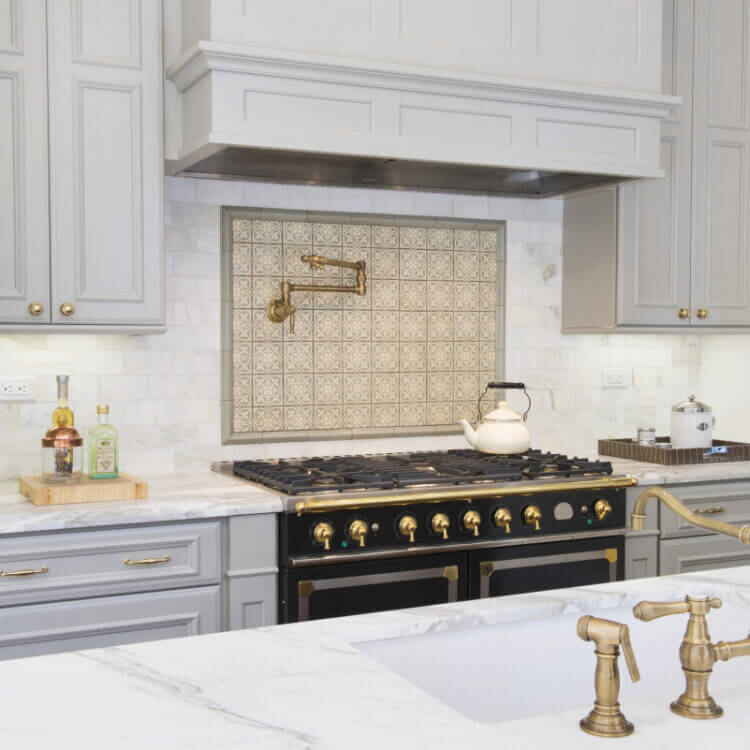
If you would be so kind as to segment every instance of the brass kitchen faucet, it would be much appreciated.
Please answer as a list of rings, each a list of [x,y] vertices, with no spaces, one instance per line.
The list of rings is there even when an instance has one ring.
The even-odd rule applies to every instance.
[[[297,307],[291,302],[291,292],[349,292],[363,297],[366,293],[366,264],[363,260],[352,262],[328,258],[317,255],[302,255],[301,260],[313,268],[320,269],[327,265],[357,270],[356,285],[350,286],[298,284],[287,281],[282,281],[281,292],[281,297],[270,300],[266,306],[267,317],[274,322],[283,322],[288,316],[290,320],[290,333],[294,333],[294,315]]]

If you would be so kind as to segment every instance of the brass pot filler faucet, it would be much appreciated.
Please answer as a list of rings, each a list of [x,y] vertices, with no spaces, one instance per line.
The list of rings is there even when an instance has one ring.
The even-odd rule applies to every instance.
[[[326,265],[353,269],[357,271],[356,278],[356,285],[350,286],[344,286],[325,284],[298,284],[283,280],[281,287],[281,297],[272,299],[266,304],[266,312],[269,320],[279,323],[283,322],[286,318],[290,318],[290,333],[294,333],[294,316],[296,308],[291,299],[292,292],[344,292],[353,293],[363,297],[366,293],[366,264],[363,260],[352,262],[328,258],[317,255],[302,255],[301,260],[316,269],[321,269]]]
[[[708,683],[715,662],[750,655],[750,637],[739,641],[711,643],[706,618],[711,609],[721,608],[721,600],[703,595],[687,596],[684,600],[671,602],[640,601],[633,609],[634,616],[643,622],[669,615],[687,613],[689,617],[686,631],[679,649],[679,657],[685,677],[686,686],[684,692],[670,704],[670,709],[679,716],[696,719],[714,719],[722,716],[723,710],[709,694]],[[596,643],[597,664],[595,678],[596,699],[593,710],[579,724],[586,733],[604,737],[616,737],[627,736],[633,732],[633,726],[620,711],[619,696],[620,680],[617,662],[621,646],[633,682],[640,680],[627,625],[586,615],[578,620],[577,630],[579,638]],[[646,516],[645,510],[649,499],[655,497],[688,523],[736,538],[743,544],[750,544],[750,524],[741,527],[700,517],[688,509],[674,496],[662,488],[654,487],[643,491],[636,500],[631,517],[632,529],[642,530]]]

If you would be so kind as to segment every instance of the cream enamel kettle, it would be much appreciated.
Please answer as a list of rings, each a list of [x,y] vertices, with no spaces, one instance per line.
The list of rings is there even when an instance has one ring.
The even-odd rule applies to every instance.
[[[490,388],[507,389],[515,388],[523,390],[529,402],[529,407],[522,417],[509,408],[506,401],[498,402],[497,408],[485,416],[475,430],[467,420],[461,420],[466,438],[470,445],[478,451],[494,454],[520,454],[529,450],[531,441],[530,432],[526,424],[526,418],[531,408],[531,401],[523,383],[489,382],[478,402],[477,413],[481,414],[481,400]]]

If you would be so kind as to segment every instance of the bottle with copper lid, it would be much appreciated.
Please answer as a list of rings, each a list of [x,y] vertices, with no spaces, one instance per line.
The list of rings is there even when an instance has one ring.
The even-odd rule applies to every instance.
[[[118,436],[117,431],[109,422],[109,405],[97,405],[97,424],[90,429],[88,445],[89,459],[89,477],[93,479],[116,478],[119,472],[118,467]]]
[[[50,428],[42,440],[42,455],[43,477],[45,481],[52,483],[63,483],[75,481],[80,475],[82,461],[83,439],[74,427],[63,425]]]

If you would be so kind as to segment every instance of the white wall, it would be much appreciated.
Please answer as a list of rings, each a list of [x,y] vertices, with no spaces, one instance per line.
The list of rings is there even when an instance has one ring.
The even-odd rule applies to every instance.
[[[332,188],[168,177],[165,187],[167,274],[167,334],[139,337],[65,334],[0,336],[0,374],[36,375],[40,400],[33,404],[0,404],[0,478],[13,477],[40,469],[40,438],[49,424],[55,397],[55,373],[70,372],[71,403],[79,428],[94,423],[96,402],[110,402],[112,421],[121,431],[121,468],[138,473],[204,469],[217,458],[302,455],[465,446],[462,436],[345,442],[262,444],[251,446],[221,446],[219,410],[220,291],[219,286],[219,212],[222,205],[508,220],[506,377],[528,382],[535,404],[530,421],[534,447],[579,454],[593,454],[597,437],[631,435],[639,424],[652,423],[661,431],[668,425],[669,405],[697,388],[700,362],[698,340],[690,336],[561,336],[560,331],[561,202],[396,191]],[[604,390],[600,387],[602,366],[633,367],[633,383],[623,390]]]
[[[712,406],[717,422],[714,435],[722,439],[745,441],[750,442],[750,395],[748,391],[750,384],[750,336],[742,335],[726,335],[722,336],[706,336],[702,341],[701,371],[699,399]]]

